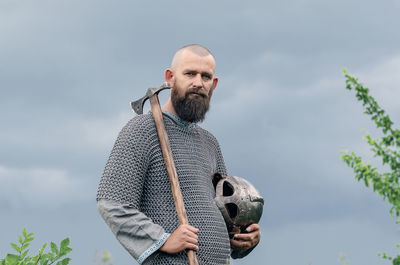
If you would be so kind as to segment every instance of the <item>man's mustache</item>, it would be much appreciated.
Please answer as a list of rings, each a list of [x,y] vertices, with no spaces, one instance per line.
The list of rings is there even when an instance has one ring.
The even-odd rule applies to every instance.
[[[186,92],[186,96],[188,96],[190,94],[196,94],[202,96],[204,98],[208,98],[208,94],[204,93],[201,88],[191,88]]]

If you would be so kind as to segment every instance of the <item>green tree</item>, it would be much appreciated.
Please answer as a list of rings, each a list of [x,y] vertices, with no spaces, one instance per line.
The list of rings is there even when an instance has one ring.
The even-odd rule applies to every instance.
[[[358,79],[348,74],[344,69],[344,73],[346,80],[346,89],[355,91],[355,95],[357,100],[361,101],[364,108],[364,113],[370,116],[376,127],[382,131],[383,137],[374,140],[369,133],[365,137],[375,157],[379,157],[382,161],[382,165],[386,168],[385,172],[380,172],[377,167],[372,166],[369,162],[364,161],[361,156],[357,156],[354,152],[350,153],[346,152],[341,156],[344,162],[354,170],[356,180],[363,182],[367,188],[372,186],[373,191],[379,194],[385,200],[391,204],[390,214],[398,219],[400,212],[400,187],[399,183],[400,173],[400,130],[393,127],[393,123],[388,114],[381,108],[373,97],[369,93],[369,89],[361,84]],[[400,265],[400,254],[393,258],[383,253],[381,256],[385,259],[392,261],[393,265]]]
[[[68,237],[62,240],[59,247],[53,242],[50,243],[51,251],[47,253],[43,253],[47,245],[48,244],[44,244],[37,255],[33,256],[28,256],[29,250],[30,242],[34,240],[33,233],[28,234],[25,228],[24,228],[21,235],[18,236],[18,243],[10,243],[11,247],[18,253],[16,254],[7,253],[4,259],[0,259],[0,265],[49,265],[53,264],[60,265],[67,265],[71,259],[64,257],[72,250],[69,246],[70,241]]]

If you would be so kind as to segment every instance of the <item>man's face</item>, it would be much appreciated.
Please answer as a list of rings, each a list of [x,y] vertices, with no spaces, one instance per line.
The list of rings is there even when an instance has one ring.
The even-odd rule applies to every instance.
[[[189,51],[185,51],[181,56],[179,63],[174,71],[174,78],[172,86],[171,97],[172,103],[175,110],[179,117],[184,120],[190,122],[198,122],[204,120],[206,112],[208,111],[210,99],[217,82],[214,77],[215,63],[212,56],[199,56]]]

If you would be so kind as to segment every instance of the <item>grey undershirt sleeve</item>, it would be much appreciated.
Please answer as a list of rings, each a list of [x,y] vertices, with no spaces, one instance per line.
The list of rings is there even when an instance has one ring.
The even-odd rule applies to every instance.
[[[165,242],[168,238],[170,234],[165,232],[163,228],[155,223],[143,213],[127,204],[123,204],[105,199],[100,199],[97,204],[100,214],[112,231],[118,240],[123,246],[140,264],[152,255],[157,255],[157,251]]]

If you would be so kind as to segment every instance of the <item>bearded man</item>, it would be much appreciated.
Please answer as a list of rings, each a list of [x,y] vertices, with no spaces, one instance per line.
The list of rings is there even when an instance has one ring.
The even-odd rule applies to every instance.
[[[140,264],[178,265],[188,264],[185,249],[195,250],[200,265],[210,265],[229,264],[230,257],[240,258],[248,254],[258,243],[260,239],[259,225],[255,224],[248,226],[247,233],[237,234],[230,240],[223,217],[214,202],[215,192],[211,177],[216,172],[226,176],[227,172],[219,144],[213,135],[200,127],[197,123],[203,121],[208,108],[211,96],[218,83],[218,78],[214,76],[215,70],[215,61],[213,55],[205,47],[196,44],[186,46],[178,50],[174,56],[170,68],[165,71],[165,81],[169,83],[171,88],[170,96],[163,108],[163,114],[188,218],[190,225],[179,225],[168,178],[152,114],[139,115],[130,120],[119,134],[104,171],[97,194],[98,208],[101,215],[119,241]]]

